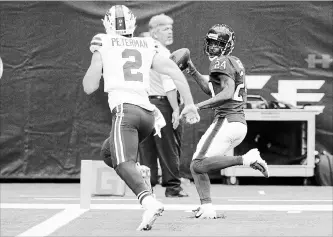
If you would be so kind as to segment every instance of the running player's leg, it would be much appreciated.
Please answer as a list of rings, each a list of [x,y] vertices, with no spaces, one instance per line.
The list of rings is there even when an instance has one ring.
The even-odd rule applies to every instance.
[[[252,149],[245,154],[240,156],[229,156],[225,155],[229,150],[234,148],[240,144],[246,136],[247,130],[247,126],[240,122],[228,122],[226,118],[223,122],[216,122],[214,131],[210,133],[210,136],[205,140],[206,144],[207,142],[206,147],[201,148],[201,151],[194,155],[193,163],[192,165],[197,173],[205,173],[222,169],[233,166],[240,165],[250,166],[251,167],[258,170],[263,173],[265,177],[268,177],[268,170],[266,162],[260,157],[260,152],[256,149]]]
[[[213,217],[214,219],[214,212],[211,207],[210,182],[207,172],[219,170],[229,167],[239,165],[244,165],[253,167],[255,164],[267,171],[267,165],[265,161],[261,159],[258,149],[253,149],[244,155],[240,156],[227,156],[225,155],[229,150],[234,148],[242,142],[246,135],[247,131],[247,127],[244,123],[236,122],[229,123],[228,120],[216,119],[201,139],[197,147],[197,151],[194,155],[191,164],[191,171],[195,181],[199,196],[201,201],[202,207],[207,207],[206,213],[208,218]],[[200,215],[200,210],[196,215]]]
[[[127,104],[121,104],[116,107],[113,111],[112,130],[109,138],[110,144],[111,162],[108,161],[108,156],[104,156],[105,163],[108,165],[112,164],[112,166],[120,177],[122,178],[127,185],[134,193],[138,198],[140,203],[142,203],[143,198],[148,195],[150,195],[150,190],[146,185],[136,165],[138,149],[138,132],[136,128],[137,124],[140,120],[137,115],[135,111],[131,111],[131,108],[127,108]],[[105,148],[104,151],[108,151]]]
[[[163,213],[164,209],[164,207],[162,203],[158,201],[151,195],[147,196],[146,195],[142,201],[142,205],[145,209],[145,211],[142,217],[142,221],[137,230],[150,230],[152,227],[157,218]],[[149,136],[152,133],[154,125],[154,120],[153,112],[143,109],[140,108],[141,117],[140,121],[141,121],[139,126],[138,127],[138,131],[139,143],[140,143],[145,140],[145,138]],[[149,184],[149,179],[148,182]]]
[[[141,224],[136,230],[150,230],[156,219],[164,210],[163,204],[157,201],[152,195],[150,189],[145,182],[140,171],[137,167],[138,152],[139,136],[141,135],[140,130],[140,124],[142,119],[149,119],[148,123],[151,124],[151,130],[152,130],[154,123],[153,115],[144,117],[142,117],[141,108],[137,106],[128,104],[120,104],[112,111],[113,115],[112,130],[110,136],[110,149],[112,162],[107,162],[107,156],[105,156],[106,164],[111,164],[117,173],[125,182],[137,197],[141,205],[146,209],[143,215]]]
[[[228,121],[223,119],[215,119],[200,140],[197,146],[196,152],[194,153],[190,168],[200,199],[202,206],[197,210],[196,217],[205,218],[216,218],[216,213],[211,204],[212,203],[210,189],[210,180],[208,174],[209,171],[228,167],[242,164],[242,157],[224,156],[227,151],[236,146],[243,140],[247,132],[246,125],[241,124],[237,131],[235,132],[228,131]]]

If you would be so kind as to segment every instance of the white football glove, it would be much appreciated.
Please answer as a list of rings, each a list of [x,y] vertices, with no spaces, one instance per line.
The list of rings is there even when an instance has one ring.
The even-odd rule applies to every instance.
[[[155,123],[154,128],[155,128],[155,132],[154,136],[157,135],[161,138],[161,130],[166,124],[165,120],[162,114],[158,108],[156,107],[155,106],[154,115],[155,119]]]

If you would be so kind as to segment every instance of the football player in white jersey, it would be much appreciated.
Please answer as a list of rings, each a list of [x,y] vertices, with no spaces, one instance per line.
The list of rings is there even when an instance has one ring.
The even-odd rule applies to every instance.
[[[184,113],[187,122],[192,123],[198,122],[200,118],[193,101],[189,86],[183,74],[174,62],[156,52],[154,41],[148,38],[137,38],[132,36],[136,26],[136,18],[130,9],[123,5],[117,5],[110,8],[102,20],[107,34],[97,34],[91,41],[90,49],[93,54],[90,66],[83,80],[84,91],[89,95],[98,89],[100,80],[103,72],[104,84],[104,91],[108,93],[109,106],[112,113],[112,128],[109,139],[110,149],[110,156],[104,159],[105,163],[113,168],[135,194],[145,210],[138,230],[150,230],[157,217],[164,211],[163,204],[155,199],[136,166],[138,154],[138,145],[154,130],[156,115],[160,114],[156,107],[150,103],[147,92],[149,85],[149,73],[151,68],[160,73],[170,76],[174,81],[185,103]]]

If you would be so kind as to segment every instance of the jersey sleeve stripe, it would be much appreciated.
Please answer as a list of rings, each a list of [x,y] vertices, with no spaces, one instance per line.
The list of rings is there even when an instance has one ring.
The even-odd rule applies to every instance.
[[[99,37],[95,36],[96,37],[93,37],[92,41],[97,40],[97,41],[101,41],[103,40]]]
[[[102,43],[100,42],[91,42],[91,45],[102,46]]]

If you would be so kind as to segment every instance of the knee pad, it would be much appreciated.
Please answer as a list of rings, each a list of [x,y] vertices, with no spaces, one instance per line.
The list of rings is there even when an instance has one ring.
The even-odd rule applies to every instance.
[[[200,171],[201,163],[202,159],[195,159],[191,161],[190,167],[191,173],[197,173],[195,174],[202,173],[201,169]]]
[[[196,173],[195,170],[196,159],[195,159],[191,161],[190,165],[190,169],[191,173]]]

